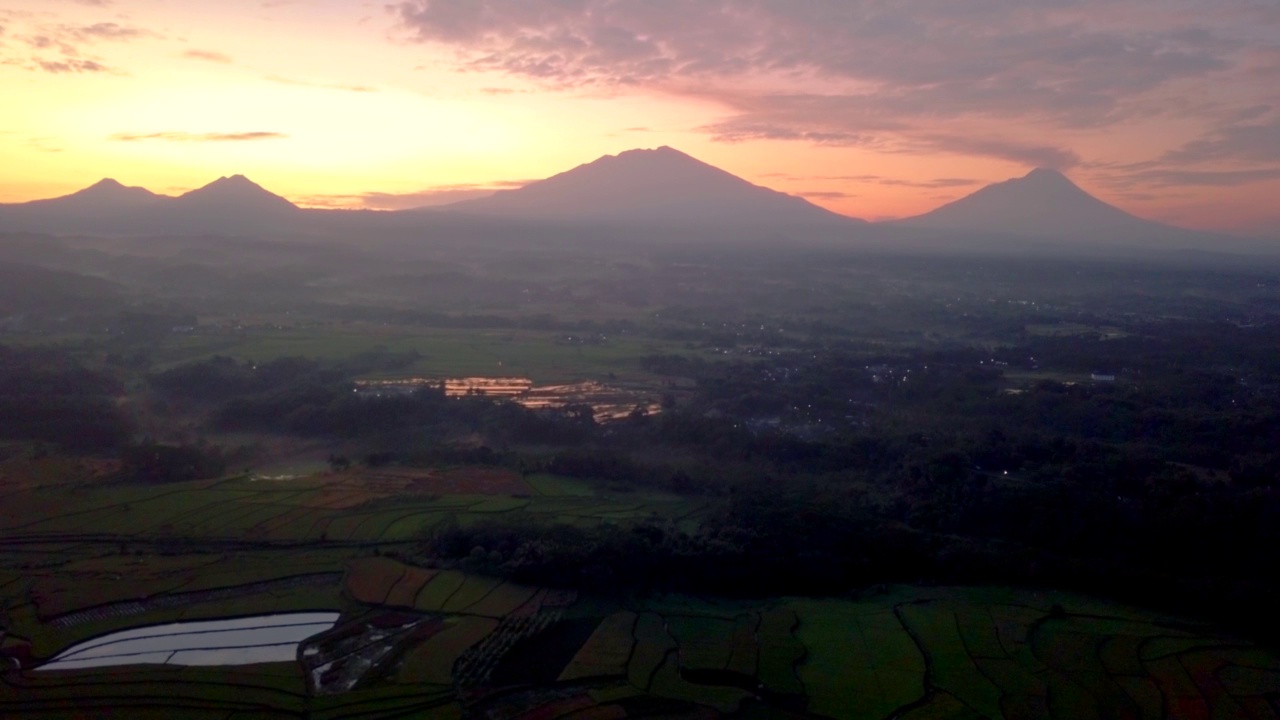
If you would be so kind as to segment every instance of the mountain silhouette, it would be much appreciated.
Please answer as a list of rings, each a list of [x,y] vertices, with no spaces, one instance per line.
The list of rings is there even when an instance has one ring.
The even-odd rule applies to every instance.
[[[266,190],[241,175],[221,178],[203,187],[176,197],[159,195],[139,187],[128,187],[112,179],[104,179],[93,185],[65,196],[16,204],[0,205],[0,230],[58,233],[122,234],[129,233],[246,233],[275,229],[290,224],[302,211],[287,200]]]
[[[779,226],[848,224],[862,221],[825,210],[799,197],[758,186],[665,145],[656,149],[637,149],[603,157],[554,176],[515,189],[500,191],[492,195],[442,206],[436,210],[501,217],[616,224],[761,225]]]
[[[213,210],[232,209],[237,211],[286,212],[298,210],[297,206],[281,196],[271,193],[242,175],[234,175],[230,177],[222,177],[209,184],[175,198],[175,204],[187,207]]]
[[[1059,171],[1039,167],[1024,176],[989,185],[967,196],[925,214],[893,222],[898,226],[923,229],[1070,240],[1074,242],[1137,245],[1170,245],[1201,244],[1207,235],[1140,218],[1102,201],[1085,192]]]
[[[143,188],[126,186],[111,178],[106,178],[88,187],[69,195],[56,198],[33,201],[29,206],[67,212],[115,211],[132,208],[153,207],[167,199]]]

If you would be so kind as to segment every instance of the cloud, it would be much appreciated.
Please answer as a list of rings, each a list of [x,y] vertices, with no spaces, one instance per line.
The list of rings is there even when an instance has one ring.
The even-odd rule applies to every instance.
[[[157,140],[177,142],[233,142],[283,139],[289,137],[283,133],[262,131],[223,133],[194,133],[170,131],[140,134],[130,133],[115,133],[108,138],[116,141],[133,142],[151,140]]]
[[[231,57],[225,54],[219,52],[195,49],[191,49],[182,53],[182,57],[189,59],[204,61],[222,64],[230,64],[234,62]]]
[[[9,21],[16,21],[16,26],[6,26],[6,33],[14,40],[25,45],[28,50],[25,54],[0,58],[0,63],[17,66],[29,70],[59,74],[82,73],[103,73],[124,74],[107,66],[101,58],[91,54],[88,49],[103,43],[121,43],[147,39],[162,38],[160,34],[143,28],[114,22],[103,22],[88,24],[76,24],[44,22],[45,14],[0,12],[0,16]]]
[[[857,195],[842,191],[804,191],[802,192],[794,192],[792,194],[811,199],[822,200],[836,200],[857,197]]]
[[[979,180],[968,178],[938,178],[921,181],[916,181],[873,175],[862,175],[858,176],[840,176],[832,179],[871,183],[887,186],[933,189],[974,186],[983,183]]]
[[[104,22],[90,25],[78,26],[63,26],[65,31],[78,39],[87,40],[99,40],[120,41],[146,37],[158,37],[156,33],[136,27],[125,26],[112,22]]]
[[[725,143],[769,139],[904,152],[944,150],[1032,165],[1069,168],[1082,162],[1073,148],[1041,140],[1046,131],[1103,129],[1136,119],[1167,115],[1191,117],[1211,111],[1217,101],[1185,90],[1188,84],[1229,77],[1238,83],[1246,64],[1269,67],[1257,54],[1277,44],[1263,28],[1280,23],[1280,14],[1268,3],[1239,0],[1038,0],[1021,4],[998,0],[809,0],[696,0],[402,0],[391,7],[409,40],[453,49],[463,69],[516,76],[554,88],[646,89],[715,100],[731,109],[729,117],[698,129]],[[950,126],[1016,125],[1026,129],[1025,137],[951,131]]]
[[[1232,122],[1219,126],[1201,137],[1167,153],[1160,159],[1161,163],[1179,165],[1224,160],[1241,160],[1251,162],[1265,162],[1280,163],[1280,115],[1262,122]],[[1257,106],[1241,114],[1246,121],[1250,121],[1270,113],[1270,106]]]
[[[58,153],[65,152],[63,148],[50,145],[50,142],[55,141],[55,138],[49,137],[29,137],[24,144],[29,147],[37,151],[47,153]]]
[[[68,59],[58,61],[34,60],[36,69],[55,74],[78,73],[89,73],[110,72],[109,68],[96,61],[90,60]]]
[[[1130,197],[1145,200],[1149,194],[1138,188],[1162,190],[1164,198],[1172,197],[1168,189],[1180,187],[1235,187],[1280,180],[1280,116],[1271,105],[1263,104],[1241,108],[1196,138],[1149,160],[1129,163],[1100,163],[1092,164],[1102,173],[1101,182]]]
[[[314,207],[383,210],[403,210],[428,207],[438,207],[461,201],[486,197],[500,190],[522,187],[532,181],[526,180],[485,183],[444,185],[408,193],[371,192],[342,195],[316,195],[298,199],[302,205]]]
[[[1158,187],[1198,186],[1203,187],[1231,187],[1251,184],[1256,182],[1280,180],[1280,167],[1237,170],[1200,170],[1158,169],[1146,170],[1130,174],[1124,177],[1125,182],[1136,182]]]
[[[1077,166],[1081,161],[1080,155],[1069,149],[1045,144],[1022,142],[1018,140],[958,135],[937,135],[925,133],[914,139],[918,147],[903,151],[930,154],[937,152],[997,158],[1029,166],[1065,170]]]

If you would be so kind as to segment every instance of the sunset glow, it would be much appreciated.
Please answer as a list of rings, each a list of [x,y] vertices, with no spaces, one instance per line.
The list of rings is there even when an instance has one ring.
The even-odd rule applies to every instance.
[[[753,182],[800,195],[837,212],[873,220],[914,215],[1035,166],[1056,166],[1091,193],[1143,217],[1194,227],[1280,237],[1280,4],[1233,0],[1026,3],[1015,13],[999,2],[699,2],[677,3],[517,0],[359,2],[334,0],[7,0],[0,13],[0,203],[64,195],[106,177],[171,195],[238,172],[303,206],[393,209],[442,202],[548,176],[609,153],[636,147],[672,146]]]

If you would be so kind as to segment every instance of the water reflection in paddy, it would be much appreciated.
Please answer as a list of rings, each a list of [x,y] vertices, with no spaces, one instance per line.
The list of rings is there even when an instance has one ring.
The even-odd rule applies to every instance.
[[[42,670],[80,669],[142,663],[181,665],[237,665],[295,661],[299,642],[332,628],[340,616],[335,612],[310,612],[205,621],[184,622],[130,629],[95,638],[71,647],[37,669]]]

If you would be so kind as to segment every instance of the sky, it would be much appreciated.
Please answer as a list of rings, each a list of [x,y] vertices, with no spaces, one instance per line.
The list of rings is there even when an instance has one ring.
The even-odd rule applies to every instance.
[[[391,209],[445,202],[522,184],[625,149],[669,145],[756,183],[799,195],[837,212],[874,220],[914,215],[1036,167],[1054,167],[1097,196],[1143,217],[1193,227],[1280,238],[1280,0],[342,0],[0,0],[0,203],[64,195],[106,177],[171,195],[240,173],[303,206]]]

